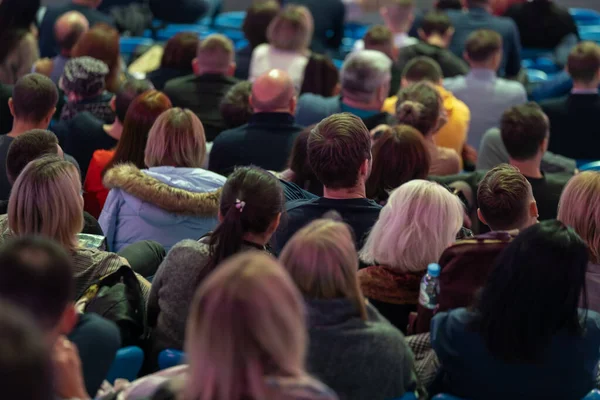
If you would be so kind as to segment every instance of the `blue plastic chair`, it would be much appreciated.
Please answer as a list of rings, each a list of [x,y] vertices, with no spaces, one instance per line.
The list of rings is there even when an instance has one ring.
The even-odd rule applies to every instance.
[[[569,11],[571,15],[575,21],[577,25],[596,25],[600,20],[600,12],[591,9],[577,8],[570,8]]]
[[[600,391],[596,389],[594,389],[587,395],[586,396],[583,400],[600,400]]]
[[[127,381],[132,381],[136,379],[144,361],[144,354],[141,348],[134,346],[130,346],[118,350],[115,358],[111,366],[106,379],[109,383],[113,384],[115,380],[119,378],[129,380]]]
[[[585,41],[592,41],[598,43],[600,43],[600,26],[593,26],[592,29],[587,29],[583,30],[582,28],[580,35],[581,39]]]
[[[166,28],[161,29],[156,32],[156,40],[161,41],[166,41],[177,34],[183,32],[189,32],[196,33],[199,37],[204,37],[215,32],[210,29],[204,26],[189,24],[173,24],[165,27]]]
[[[185,363],[185,353],[182,351],[171,349],[167,349],[162,351],[159,355],[158,360],[159,369],[162,370],[166,369]]]
[[[332,59],[333,63],[339,71],[342,67],[343,66],[344,60],[336,59]]]
[[[233,12],[228,12],[222,13],[217,16],[214,21],[214,27],[219,28],[224,28],[228,29],[241,30],[244,20],[246,16],[246,11],[235,11]]]
[[[533,69],[528,69],[527,72],[528,81],[531,83],[539,83],[546,82],[548,79],[548,74],[544,72],[539,70]]]
[[[600,400],[600,391],[596,389],[594,389],[586,395],[582,400]],[[433,400],[466,400],[447,394],[438,394],[431,399]]]
[[[438,394],[431,399],[434,400],[463,400],[463,399],[447,394]]]
[[[600,161],[595,161],[591,162],[588,162],[582,165],[578,166],[578,169],[581,171],[600,171]]]
[[[546,57],[544,58],[549,58],[553,56],[553,52],[551,50],[545,49],[527,48],[523,48],[521,51],[521,58],[524,59],[530,59],[534,61],[539,58]]]
[[[351,39],[357,40],[362,39],[368,30],[369,26],[358,23],[349,22],[345,24],[344,31],[344,36]]]

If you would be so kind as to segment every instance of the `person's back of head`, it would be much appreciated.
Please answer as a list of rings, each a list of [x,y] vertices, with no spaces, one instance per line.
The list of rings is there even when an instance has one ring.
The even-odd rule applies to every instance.
[[[396,118],[399,123],[408,125],[416,129],[425,137],[429,137],[439,130],[446,123],[446,112],[444,107],[442,98],[435,86],[428,82],[419,82],[403,88],[398,92],[398,97],[396,105]]]
[[[60,88],[64,91],[69,103],[75,103],[84,100],[96,97],[104,92],[106,88],[106,78],[110,72],[108,67],[103,61],[87,56],[75,57],[68,60],[64,67],[62,75],[59,81]]]
[[[497,71],[501,63],[503,55],[503,43],[501,35],[493,30],[482,29],[474,32],[469,35],[465,44],[464,57],[472,68],[487,69]]]
[[[308,48],[312,39],[313,31],[313,22],[311,13],[306,7],[291,4],[284,7],[270,23],[267,30],[267,36],[269,44],[277,49],[286,51],[303,52]]]
[[[59,144],[58,139],[54,133],[47,130],[39,129],[28,131],[17,137],[10,144],[6,157],[6,172],[9,183],[12,185],[28,163],[46,154],[55,155],[59,155]]]
[[[588,41],[579,43],[569,54],[567,65],[567,70],[573,81],[575,87],[584,88],[591,88],[595,89],[600,83],[600,46],[593,42],[586,42]]]
[[[278,2],[270,0],[262,2],[256,2],[248,8],[242,27],[242,29],[244,36],[248,41],[251,48],[254,48],[261,44],[268,42],[267,35],[267,28],[280,11],[280,6]]]
[[[555,335],[583,335],[582,319],[578,310],[581,301],[583,308],[587,308],[585,284],[588,256],[586,244],[572,229],[555,220],[548,220],[532,226],[520,233],[497,258],[479,297],[474,306],[476,317],[472,324],[474,329],[479,332],[488,350],[494,358],[511,363],[544,363],[547,359],[547,351]]]
[[[266,376],[283,376],[294,379],[306,374],[304,368],[307,340],[305,321],[305,310],[302,298],[289,276],[277,261],[263,252],[249,251],[237,255],[224,262],[205,280],[197,291],[191,305],[187,324],[185,350],[189,366],[189,377],[186,384],[184,399],[210,398],[216,400],[241,400],[247,398],[280,398],[265,381]]]
[[[306,127],[295,139],[290,155],[288,167],[293,174],[291,181],[302,188],[316,195],[321,196],[323,193],[323,186],[319,181],[314,172],[310,164],[308,157],[308,141],[311,131],[317,125],[311,125],[313,126]]]
[[[56,109],[56,105],[58,100],[58,91],[55,84],[47,77],[36,73],[26,75],[19,79],[14,87],[12,96],[9,100],[9,107],[14,119],[14,124],[23,123],[30,125],[35,125],[39,128],[45,129],[49,124],[52,117]]]
[[[393,35],[390,29],[383,25],[375,25],[370,27],[363,37],[364,49],[369,50],[374,50],[379,51],[387,55],[392,60],[396,60],[398,53],[394,45],[394,40]]]
[[[193,73],[192,64],[195,57],[200,39],[196,33],[188,32],[180,32],[168,40],[165,46],[162,58],[161,59],[161,68],[168,68]]]
[[[447,14],[441,11],[433,11],[426,14],[418,31],[420,39],[424,41],[444,48],[448,47],[452,39],[454,32],[451,20]]]
[[[54,34],[57,44],[60,49],[62,55],[67,56],[71,55],[71,51],[79,39],[89,28],[89,23],[86,17],[81,13],[77,11],[69,11],[59,17],[56,21],[54,27]]]
[[[293,82],[289,75],[284,71],[273,69],[256,78],[252,86],[252,92],[250,96],[250,104],[254,113],[269,112],[281,112],[294,114],[296,106],[296,93]]]
[[[308,141],[308,156],[309,162],[315,174],[326,189],[351,189],[364,184],[370,172],[371,164],[371,139],[369,131],[359,117],[349,113],[339,113],[323,119],[310,133]]]
[[[42,330],[49,345],[58,335],[69,333],[72,328],[73,321],[69,319],[74,310],[68,307],[74,296],[74,288],[73,265],[67,252],[58,244],[50,240],[38,237],[24,237],[9,241],[0,248],[0,299],[10,302],[18,306],[32,316],[34,320]]]
[[[367,197],[381,203],[386,201],[391,191],[408,181],[415,179],[426,179],[429,173],[430,163],[430,155],[424,143],[422,135],[415,129],[407,125],[399,125],[385,129],[381,134],[376,132],[375,142],[372,148],[373,163],[371,173],[366,184]]]
[[[467,8],[471,9],[474,8],[482,8],[491,10],[491,2],[494,0],[466,0],[466,4]]]
[[[248,81],[241,81],[232,86],[227,92],[220,103],[220,113],[226,125],[229,129],[241,126],[248,122],[253,113],[250,103],[250,97],[252,90],[252,83]]]
[[[504,112],[501,120],[500,127],[502,141],[511,159],[519,161],[537,160],[539,162],[548,147],[549,131],[550,128],[548,120],[540,106],[535,103],[529,103],[512,107]]]
[[[488,171],[479,185],[477,192],[478,216],[482,223],[488,225],[492,231],[500,231],[521,230],[537,222],[537,207],[530,184],[517,168],[506,164],[502,164]]]
[[[439,11],[452,10],[462,10],[464,6],[464,0],[437,0],[435,4],[435,9]]]
[[[371,50],[362,50],[351,53],[345,60],[342,67],[340,75],[342,91],[342,98],[346,101],[350,100],[357,105],[363,105],[364,108],[369,109],[380,110],[389,92],[392,62],[389,57],[379,51]]]
[[[294,234],[285,246],[280,255],[279,259],[289,273],[292,279],[305,297],[309,299],[322,299],[326,300],[344,298],[351,300],[362,319],[366,319],[366,313],[365,302],[358,283],[357,274],[359,263],[351,229],[345,223],[327,219],[319,219],[314,221]]]
[[[71,55],[73,57],[79,57],[88,56],[104,62],[109,67],[109,73],[106,77],[106,86],[109,91],[113,92],[117,92],[119,88],[120,60],[120,55],[119,34],[117,30],[109,25],[101,23],[95,25],[81,36],[73,48]]]
[[[436,61],[429,57],[422,56],[418,56],[409,61],[402,72],[402,85],[403,87],[420,82],[428,82],[437,85],[442,85],[443,73],[441,67]]]
[[[253,243],[259,246],[266,244],[279,225],[280,216],[284,208],[285,199],[278,179],[273,175],[257,167],[238,167],[228,178],[223,187],[220,199],[219,212],[220,223],[211,235],[210,240],[210,265],[214,267],[228,257],[240,251],[247,236],[251,235],[262,243]]]
[[[224,35],[220,34],[211,34],[199,42],[197,50],[196,57],[193,61],[193,67],[195,75],[214,74],[232,76],[235,70],[235,59],[234,47],[232,41]]]
[[[2,373],[0,379],[0,385],[2,389],[2,395],[7,399],[54,400],[53,380],[50,351],[41,331],[36,325],[34,320],[23,313],[21,308],[8,302],[0,301],[0,331],[2,335],[0,342],[0,369]]]
[[[596,228],[600,226],[600,173],[595,171],[584,171],[572,177],[564,188],[559,203],[557,219],[574,229],[583,239],[588,245],[590,256],[590,261],[596,264],[600,264],[600,229]]]
[[[437,262],[443,251],[454,242],[463,222],[463,207],[458,197],[439,184],[423,180],[412,180],[402,185],[391,193],[387,203],[382,210],[379,217],[360,252],[360,259],[371,266],[376,262],[402,272],[419,272],[424,271],[429,263]]]
[[[411,28],[414,18],[415,0],[391,0],[388,4],[381,8],[381,15],[386,24],[393,33],[405,33]]]
[[[120,89],[116,94],[114,98],[114,106],[116,118],[122,123],[124,123],[126,115],[130,105],[136,97],[145,92],[154,88],[148,80],[129,79],[122,84]]]

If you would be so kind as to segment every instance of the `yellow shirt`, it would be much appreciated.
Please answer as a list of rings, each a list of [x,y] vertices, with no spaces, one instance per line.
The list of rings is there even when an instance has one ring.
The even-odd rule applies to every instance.
[[[461,156],[463,148],[466,141],[470,122],[470,111],[466,104],[458,99],[450,92],[440,86],[436,86],[443,99],[444,104],[448,117],[448,121],[434,136],[434,140],[437,146],[454,149]],[[395,115],[397,96],[394,96],[387,99],[384,103],[382,110]]]

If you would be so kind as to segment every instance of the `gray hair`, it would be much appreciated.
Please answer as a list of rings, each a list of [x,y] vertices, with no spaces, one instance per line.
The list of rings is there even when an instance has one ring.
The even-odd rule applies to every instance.
[[[372,50],[362,50],[350,54],[346,59],[341,70],[341,84],[344,95],[358,101],[363,101],[367,102],[371,100],[379,88],[384,84],[389,84],[391,77],[391,70],[392,62],[389,57],[380,51]]]

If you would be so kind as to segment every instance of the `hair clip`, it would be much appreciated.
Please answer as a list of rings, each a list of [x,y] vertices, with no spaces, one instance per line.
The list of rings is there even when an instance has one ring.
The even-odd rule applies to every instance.
[[[243,210],[246,204],[245,202],[238,199],[236,199],[236,203],[235,207],[241,212],[239,213],[243,212]]]

